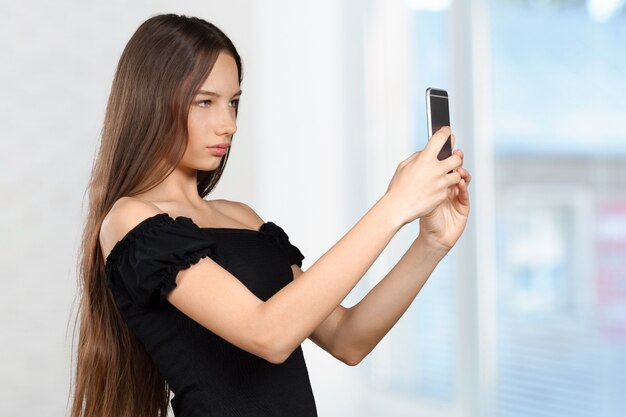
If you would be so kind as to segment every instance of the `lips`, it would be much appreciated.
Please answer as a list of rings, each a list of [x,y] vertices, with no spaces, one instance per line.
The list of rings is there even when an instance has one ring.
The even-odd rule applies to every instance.
[[[231,145],[227,143],[224,144],[220,144],[208,147],[211,148],[229,149],[227,148]]]
[[[212,154],[216,156],[224,156],[227,152],[227,148],[215,147],[207,147],[207,150]]]

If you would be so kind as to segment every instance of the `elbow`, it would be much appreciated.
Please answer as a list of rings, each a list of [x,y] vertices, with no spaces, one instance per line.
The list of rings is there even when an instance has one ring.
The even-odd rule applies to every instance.
[[[357,365],[362,361],[363,357],[359,356],[354,356],[344,359],[343,362],[347,365],[353,367]]]
[[[278,365],[284,363],[292,353],[289,350],[283,347],[278,338],[270,337],[263,337],[258,344],[261,355],[264,359],[273,364]]]
[[[278,329],[280,326],[273,325],[272,321],[262,318],[255,327],[258,330],[255,338],[255,344],[257,352],[257,356],[259,356],[271,363],[277,365],[284,363],[287,360],[291,353],[286,345],[284,332]]]
[[[342,343],[337,343],[336,342],[324,347],[324,349],[330,353],[334,358],[343,363],[349,366],[355,366],[359,364],[364,357],[359,350],[355,349],[353,345]]]
[[[285,354],[285,352],[281,350],[273,349],[266,349],[265,352],[264,358],[269,362],[276,365],[279,365],[283,363],[291,356],[291,352]]]
[[[264,358],[269,362],[276,365],[279,365],[285,362],[290,355],[286,355],[281,351],[274,349],[266,349],[265,352]]]
[[[341,356],[341,361],[345,363],[347,365],[352,367],[358,365],[367,355],[367,353],[363,353],[362,351],[356,351],[356,350],[345,354]]]

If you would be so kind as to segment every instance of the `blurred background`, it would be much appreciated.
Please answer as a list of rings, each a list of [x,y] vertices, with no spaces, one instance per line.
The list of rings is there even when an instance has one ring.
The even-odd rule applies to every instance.
[[[339,0],[121,1],[93,2],[62,0],[54,2],[1,0],[0,5],[0,139],[0,209],[2,288],[0,295],[0,416],[66,416],[73,358],[77,250],[88,203],[84,196],[98,142],[111,82],[122,49],[139,24],[154,14],[168,12],[196,15],[216,24],[235,42],[245,64],[239,122],[225,174],[210,197],[245,201],[265,219],[279,223],[305,255],[304,271],[344,235],[384,193],[399,162],[427,144],[424,90],[433,86],[449,91],[452,129],[472,177],[470,222],[458,243],[439,264],[411,307],[368,357],[355,367],[344,365],[307,339],[303,346],[320,417],[351,416],[508,417],[523,416],[614,417],[626,415],[626,111],[626,12],[623,0]],[[402,229],[342,305],[353,306],[392,268],[420,231],[416,221]]]

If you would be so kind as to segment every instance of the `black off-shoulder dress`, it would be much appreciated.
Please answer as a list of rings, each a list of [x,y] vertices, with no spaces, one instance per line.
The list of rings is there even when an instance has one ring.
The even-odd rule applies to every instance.
[[[190,218],[182,216],[172,218],[166,213],[159,213],[142,221],[117,242],[105,261],[106,284],[111,290],[116,304],[129,329],[143,344],[166,380],[174,394],[171,404],[175,417],[245,417],[280,416],[299,417],[318,416],[302,349],[298,347],[283,364],[275,364],[239,348],[194,321],[168,302],[165,295],[176,286],[175,278],[179,270],[188,268],[205,256],[209,256],[238,279],[259,298],[265,301],[293,280],[291,264],[301,266],[304,257],[298,248],[290,243],[288,236],[281,227],[270,221],[263,224],[259,230],[227,228],[203,228],[196,225]]]

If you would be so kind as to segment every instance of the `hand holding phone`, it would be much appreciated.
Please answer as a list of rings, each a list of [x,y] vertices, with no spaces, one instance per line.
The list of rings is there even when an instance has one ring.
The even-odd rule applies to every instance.
[[[462,155],[457,158],[452,158],[452,141],[453,137],[450,127],[450,120],[448,106],[448,95],[445,90],[430,88],[426,90],[429,142],[423,150],[415,152],[399,164],[386,192],[386,200],[391,205],[393,214],[399,216],[400,224],[404,225],[430,213],[450,196],[450,187],[457,185],[464,175],[469,179],[469,174],[458,171],[459,175],[453,174],[462,164]],[[444,172],[448,169],[447,174],[442,173],[442,167]]]

